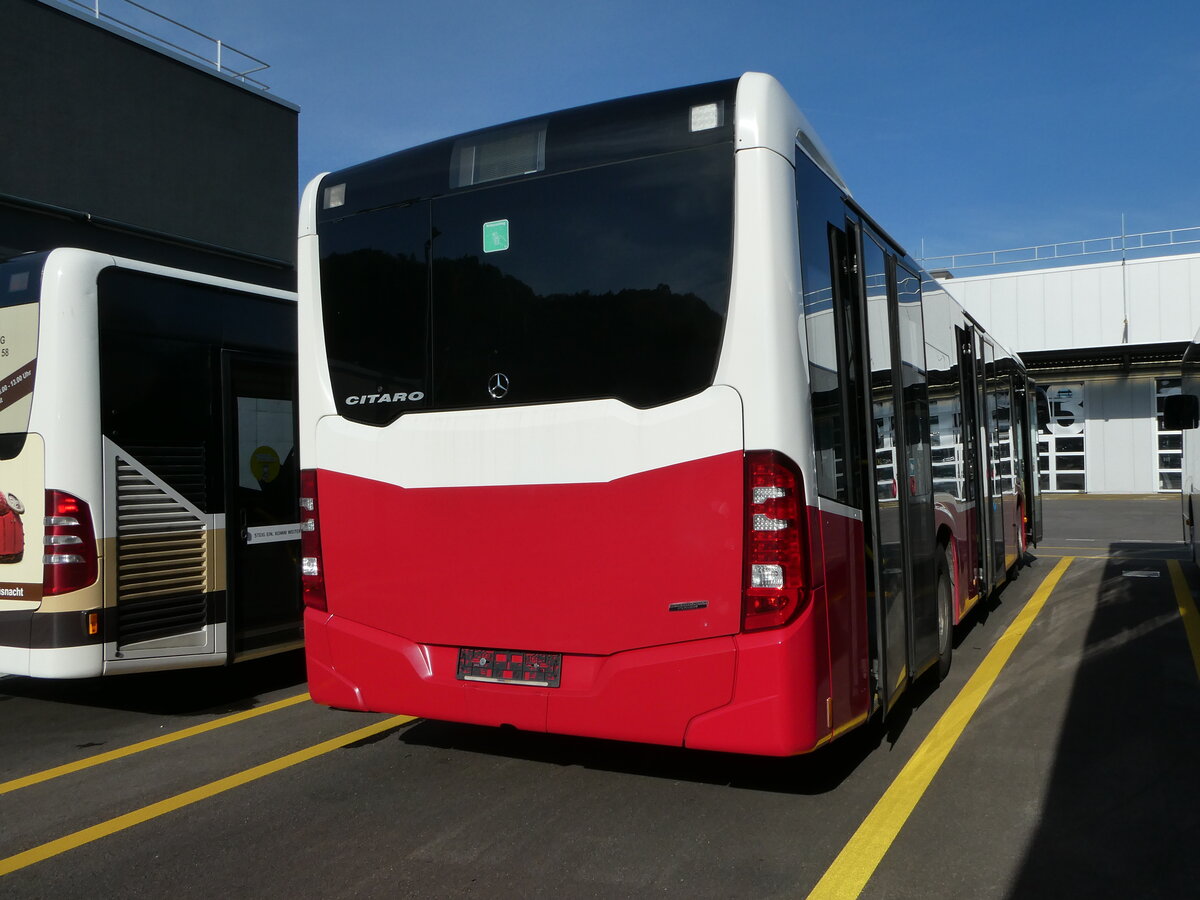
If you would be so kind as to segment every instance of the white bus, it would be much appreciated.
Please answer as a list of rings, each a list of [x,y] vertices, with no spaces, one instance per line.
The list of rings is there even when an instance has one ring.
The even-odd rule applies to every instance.
[[[0,263],[0,674],[74,679],[123,672],[219,664],[301,645],[295,421],[295,297],[290,293],[76,249],[57,249]]]
[[[1007,579],[1038,532],[1032,392],[1020,360],[997,343],[857,205],[804,116],[773,77],[751,73],[734,80],[633,97],[523,120],[413,148],[314,179],[302,199],[299,269],[301,503],[307,659],[312,697],[330,705],[554,732],[772,755],[807,752],[890,707],[919,673],[949,668],[955,622]]]

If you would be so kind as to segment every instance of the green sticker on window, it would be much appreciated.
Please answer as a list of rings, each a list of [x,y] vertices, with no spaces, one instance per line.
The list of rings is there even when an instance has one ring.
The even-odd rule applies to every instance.
[[[506,219],[483,223],[483,253],[489,253],[505,251],[509,249],[509,221]]]

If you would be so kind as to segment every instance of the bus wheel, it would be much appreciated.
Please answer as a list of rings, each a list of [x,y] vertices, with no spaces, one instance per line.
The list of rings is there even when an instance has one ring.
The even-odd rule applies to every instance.
[[[949,548],[938,555],[937,568],[937,583],[938,659],[938,681],[944,680],[950,669],[953,651],[953,584],[950,572]]]

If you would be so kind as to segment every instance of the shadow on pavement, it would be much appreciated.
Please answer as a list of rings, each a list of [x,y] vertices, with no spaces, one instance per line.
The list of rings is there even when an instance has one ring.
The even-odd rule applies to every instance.
[[[1173,543],[1112,542],[1106,547],[1109,558],[1094,597],[1092,616],[1075,669],[1070,697],[1043,800],[1042,813],[1011,891],[1011,897],[1194,897],[1200,880],[1200,857],[1194,842],[1200,831],[1200,776],[1197,769],[1197,749],[1200,745],[1200,686],[1177,606],[1166,560],[1187,558],[1184,545]],[[1193,584],[1196,580],[1196,568],[1189,561],[1181,564]]]
[[[54,680],[17,677],[0,680],[0,709],[5,700],[21,698],[72,705],[112,709],[159,715],[186,716],[216,711],[233,712],[255,708],[259,695],[291,687],[302,688],[306,680],[303,651],[298,650],[228,666],[172,671],[126,674],[79,680]]]
[[[513,729],[424,721],[405,731],[400,739],[407,744],[498,756],[565,767],[574,766],[609,772],[773,792],[812,795],[834,790],[883,740],[883,731],[874,720],[839,740],[808,755],[789,758],[755,757],[643,744],[520,731]]]

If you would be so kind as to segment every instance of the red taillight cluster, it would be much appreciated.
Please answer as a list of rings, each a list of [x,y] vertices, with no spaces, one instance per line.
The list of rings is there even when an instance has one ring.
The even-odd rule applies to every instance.
[[[806,549],[805,506],[802,476],[793,462],[777,451],[751,451],[746,453],[746,504],[745,577],[743,608],[743,629],[748,631],[781,626],[790,621],[802,607],[808,582],[808,562]]]
[[[300,516],[302,561],[301,576],[304,604],[312,608],[323,611],[327,610],[319,525],[317,485],[316,470],[306,469],[300,472]]]
[[[66,492],[50,489],[45,492],[45,530],[43,564],[43,595],[62,594],[89,586],[96,581],[98,572],[97,548],[90,509],[85,502]]]

